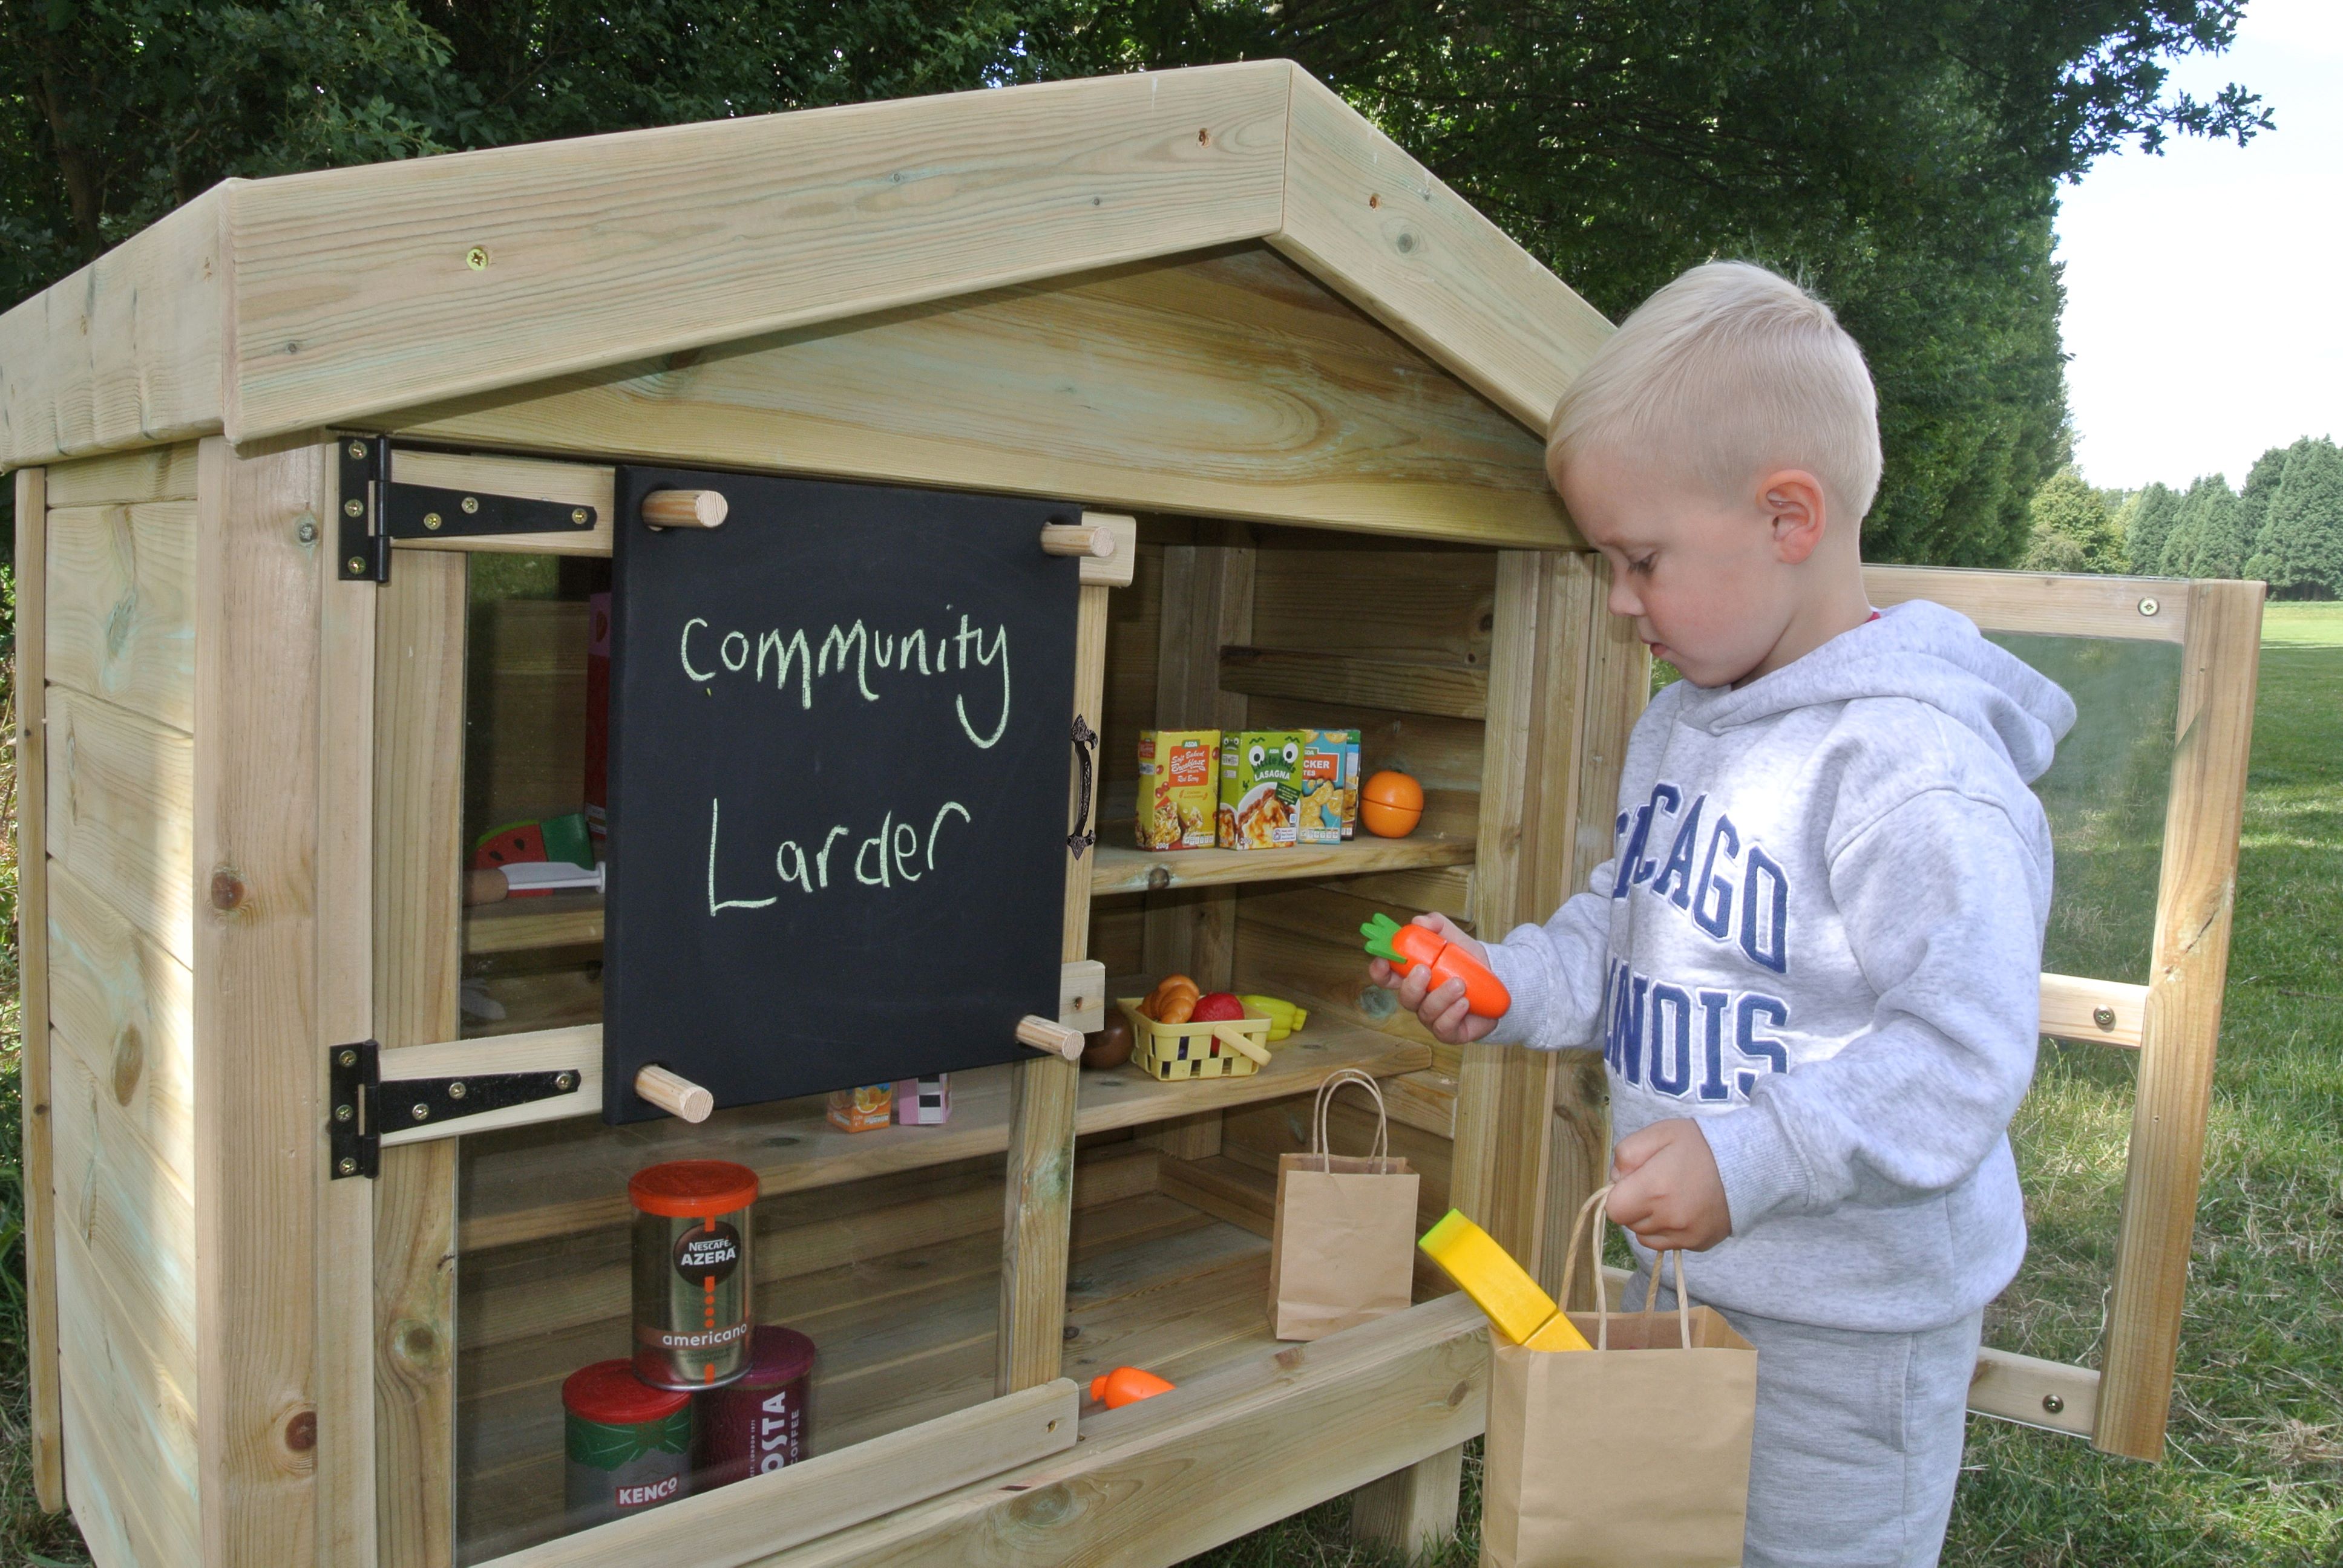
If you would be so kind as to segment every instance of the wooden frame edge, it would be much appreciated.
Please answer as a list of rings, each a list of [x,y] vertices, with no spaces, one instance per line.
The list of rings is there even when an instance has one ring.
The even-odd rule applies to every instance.
[[[1874,606],[1885,608],[1924,598],[1965,614],[1986,632],[2185,642],[2194,600],[2188,580],[1874,564],[1864,567],[1865,584]]]

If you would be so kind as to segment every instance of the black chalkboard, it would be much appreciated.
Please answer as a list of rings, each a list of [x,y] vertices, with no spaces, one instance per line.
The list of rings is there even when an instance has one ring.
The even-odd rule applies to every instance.
[[[608,872],[604,971],[606,1118],[619,1122],[659,1114],[631,1089],[639,1068],[655,1061],[709,1089],[722,1107],[1028,1058],[1012,1031],[1024,1014],[1057,1017],[1071,761],[1079,566],[1039,548],[1044,523],[1074,520],[1078,508],[1024,499],[726,474],[625,467],[618,470],[612,611]],[[639,518],[643,496],[665,488],[720,490],[730,510],[720,528],[651,530]]]

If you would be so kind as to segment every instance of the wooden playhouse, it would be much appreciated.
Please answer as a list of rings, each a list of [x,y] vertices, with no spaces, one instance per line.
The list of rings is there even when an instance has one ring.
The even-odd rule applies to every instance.
[[[1262,1307],[1272,1173],[1321,1079],[1351,1066],[1382,1080],[1429,1219],[1455,1203],[1553,1280],[1552,1241],[1604,1160],[1600,1060],[1433,1045],[1365,980],[1355,928],[1372,910],[1441,910],[1490,935],[1545,913],[1610,852],[1618,764],[1649,670],[1541,471],[1544,420],[1606,323],[1320,83],[1273,61],[679,127],[218,186],[0,321],[0,459],[15,471],[25,1102],[37,1481],[107,1565],[1172,1562],[1328,1497],[1356,1491],[1360,1531],[1404,1544],[1453,1523],[1460,1446],[1481,1430],[1483,1320],[1421,1274],[1416,1307],[1307,1346],[1272,1341]],[[669,779],[788,762],[755,729],[628,686],[627,652],[598,669],[602,594],[709,596],[685,667],[809,694],[739,587],[784,545],[847,660],[847,616],[1016,615],[1048,789],[984,774],[1005,812],[1048,817],[1049,858],[998,864],[973,929],[916,881],[956,827],[917,746],[849,736],[847,811],[918,797],[863,846],[921,931],[999,936],[997,965],[918,941],[711,970],[673,912],[814,894],[808,849],[719,888],[718,823],[659,811]],[[2185,660],[2152,982],[2045,979],[2046,1029],[2142,1050],[2132,1188],[2104,1370],[1987,1354],[1976,1403],[2143,1455],[2160,1450],[2217,1010],[2247,700],[2258,597],[2244,587],[1878,572],[1877,598],[1943,597],[1996,628],[2168,643]],[[806,1462],[591,1529],[563,1516],[562,1377],[627,1342],[629,1172],[682,1155],[754,1170],[757,1310],[816,1342]],[[1141,729],[1356,728],[1369,767],[1404,768],[1428,798],[1414,834],[1263,852],[1131,849]],[[966,1034],[960,1006],[1009,969],[1045,988],[1036,1039],[1097,1028],[1129,978],[1170,972],[1305,1002],[1311,1019],[1257,1073],[1172,1081]],[[845,1133],[815,1094],[854,1077],[724,1080],[705,1121],[655,1115],[644,1069],[761,1018],[885,1079],[953,1065],[947,1121]],[[576,809],[589,751],[612,779],[610,890],[466,902],[481,836]],[[910,515],[1036,543],[994,568],[900,530]],[[1177,1392],[1103,1412],[1081,1385],[1122,1362],[1170,1376]],[[720,529],[659,528],[715,496],[729,509]]]

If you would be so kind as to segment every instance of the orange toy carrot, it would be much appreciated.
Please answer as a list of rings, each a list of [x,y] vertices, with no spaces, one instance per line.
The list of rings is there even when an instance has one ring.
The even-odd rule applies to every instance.
[[[1463,981],[1469,1011],[1488,1018],[1501,1018],[1513,1005],[1509,991],[1490,970],[1456,945],[1446,941],[1431,929],[1413,924],[1401,926],[1381,912],[1361,927],[1368,954],[1385,959],[1403,976],[1420,963],[1431,969],[1433,990],[1452,979]]]
[[[1114,1409],[1171,1391],[1174,1385],[1156,1375],[1136,1367],[1123,1366],[1091,1379],[1090,1390],[1091,1399]]]

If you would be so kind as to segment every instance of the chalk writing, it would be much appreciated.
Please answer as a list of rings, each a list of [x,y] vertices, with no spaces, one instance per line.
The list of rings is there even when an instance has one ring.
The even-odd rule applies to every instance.
[[[806,628],[717,631],[705,618],[695,616],[684,621],[677,644],[679,669],[691,683],[708,689],[726,676],[743,677],[755,685],[786,696],[794,676],[799,709],[813,709],[818,680],[851,674],[854,692],[865,702],[879,702],[883,693],[872,686],[872,675],[930,678],[977,670],[998,673],[998,709],[987,732],[979,733],[983,719],[970,712],[970,690],[957,693],[953,709],[967,740],[982,749],[994,748],[1007,729],[1012,703],[1008,627],[971,625],[969,615],[960,613],[957,630],[938,630],[930,660],[929,634],[923,627],[899,633],[870,629],[862,619],[832,623],[815,643]],[[989,705],[990,682],[978,700],[979,711]]]

